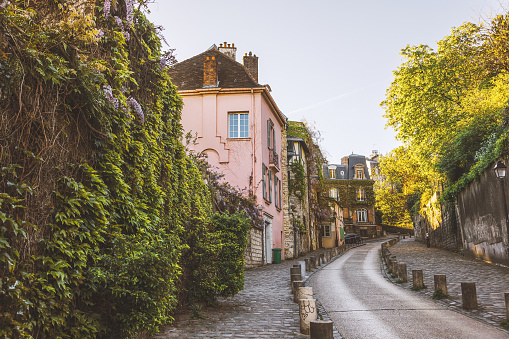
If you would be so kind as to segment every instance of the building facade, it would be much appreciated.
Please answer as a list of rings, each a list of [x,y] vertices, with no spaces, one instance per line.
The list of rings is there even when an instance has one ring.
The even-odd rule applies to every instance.
[[[265,222],[265,227],[259,230],[251,229],[245,266],[255,266],[264,263],[272,263],[273,248],[284,248],[283,206],[282,173],[286,161],[282,153],[286,118],[277,106],[270,93],[270,87],[258,84],[258,57],[250,53],[243,56],[243,64],[236,61],[236,47],[232,44],[223,43],[218,47],[214,45],[206,51],[189,59],[176,64],[169,71],[173,84],[176,85],[184,103],[181,122],[185,133],[189,133],[194,141],[189,147],[192,151],[206,156],[209,163],[224,175],[224,180],[246,193],[255,196]],[[284,260],[284,251],[280,254]]]
[[[378,237],[381,236],[381,228],[376,225],[375,216],[375,201],[373,187],[374,182],[370,176],[370,169],[365,156],[352,154],[342,158],[341,164],[328,164],[323,166],[324,186],[326,190],[323,194],[337,201],[343,209],[343,220],[346,233],[356,233],[365,239]]]

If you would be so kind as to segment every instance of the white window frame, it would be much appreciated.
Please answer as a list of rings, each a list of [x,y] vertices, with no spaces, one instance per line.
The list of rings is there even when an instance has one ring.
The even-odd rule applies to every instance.
[[[324,233],[323,237],[330,238],[331,236],[331,229],[332,229],[330,224],[325,224],[324,227]]]
[[[249,113],[245,112],[236,112],[228,114],[228,138],[232,139],[249,138]],[[247,119],[241,119],[245,117]]]
[[[338,198],[338,189],[336,188],[330,188],[329,193],[329,197],[332,198],[333,198],[337,200]]]
[[[358,191],[357,192],[357,201],[365,201],[365,191],[364,187],[359,187]]]
[[[364,179],[364,169],[358,168],[356,168],[356,179]],[[359,175],[360,172],[360,177]]]
[[[368,221],[368,213],[367,209],[360,209],[356,211],[357,213],[357,222],[362,223],[367,223]]]

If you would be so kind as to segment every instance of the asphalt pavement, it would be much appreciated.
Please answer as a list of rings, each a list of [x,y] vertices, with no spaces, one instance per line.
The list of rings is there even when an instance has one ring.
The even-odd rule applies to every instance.
[[[381,261],[379,253],[380,243],[373,243],[352,250],[336,260],[311,277],[310,284],[313,288],[315,296],[321,303],[344,338],[399,338],[403,339],[414,338],[435,338],[439,339],[448,338],[508,338],[507,333],[481,322],[475,321],[459,313],[432,301],[428,296],[415,293],[385,279],[380,272]]]

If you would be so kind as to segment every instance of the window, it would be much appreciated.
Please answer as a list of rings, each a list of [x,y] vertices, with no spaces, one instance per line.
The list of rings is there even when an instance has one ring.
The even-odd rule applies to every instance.
[[[358,169],[360,168],[356,169],[356,178],[359,179],[363,179],[364,177],[364,170],[362,169]]]
[[[331,228],[330,224],[327,224],[326,226],[325,224],[323,229],[324,233],[323,236],[326,237],[331,237]]]
[[[360,187],[357,192],[357,201],[364,201],[365,199],[365,189],[362,187]]]
[[[337,199],[338,197],[338,192],[337,188],[331,188],[329,191],[329,197],[332,198]]]
[[[229,138],[245,138],[249,137],[249,120],[248,113],[229,113]]]
[[[336,178],[336,170],[334,169],[329,169],[329,178],[333,179]]]
[[[262,182],[263,198],[266,199],[267,199],[266,181],[265,177],[266,175],[267,169],[265,165],[263,163],[262,166]]]
[[[271,120],[267,120],[267,143],[268,149],[275,149],[275,131],[274,126]]]
[[[357,210],[357,222],[368,222],[368,214],[366,209],[359,209],[361,210]]]

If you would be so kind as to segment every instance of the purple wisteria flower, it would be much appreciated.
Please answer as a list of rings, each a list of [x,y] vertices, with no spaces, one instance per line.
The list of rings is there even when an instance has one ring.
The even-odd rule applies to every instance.
[[[141,106],[134,98],[130,97],[127,101],[127,104],[132,107],[136,114],[140,119],[141,123],[144,124],[144,113]]]
[[[111,0],[105,0],[104,3],[103,9],[104,15],[105,18],[107,19],[109,15],[110,12]]]
[[[101,30],[99,30],[98,34],[96,36],[97,39],[101,39],[104,35],[104,32]]]
[[[133,22],[133,6],[134,0],[125,0],[126,8],[126,27],[127,29],[131,28],[131,26]]]
[[[114,16],[114,19],[118,27],[121,28],[122,31],[124,28],[122,20],[117,16]]]

